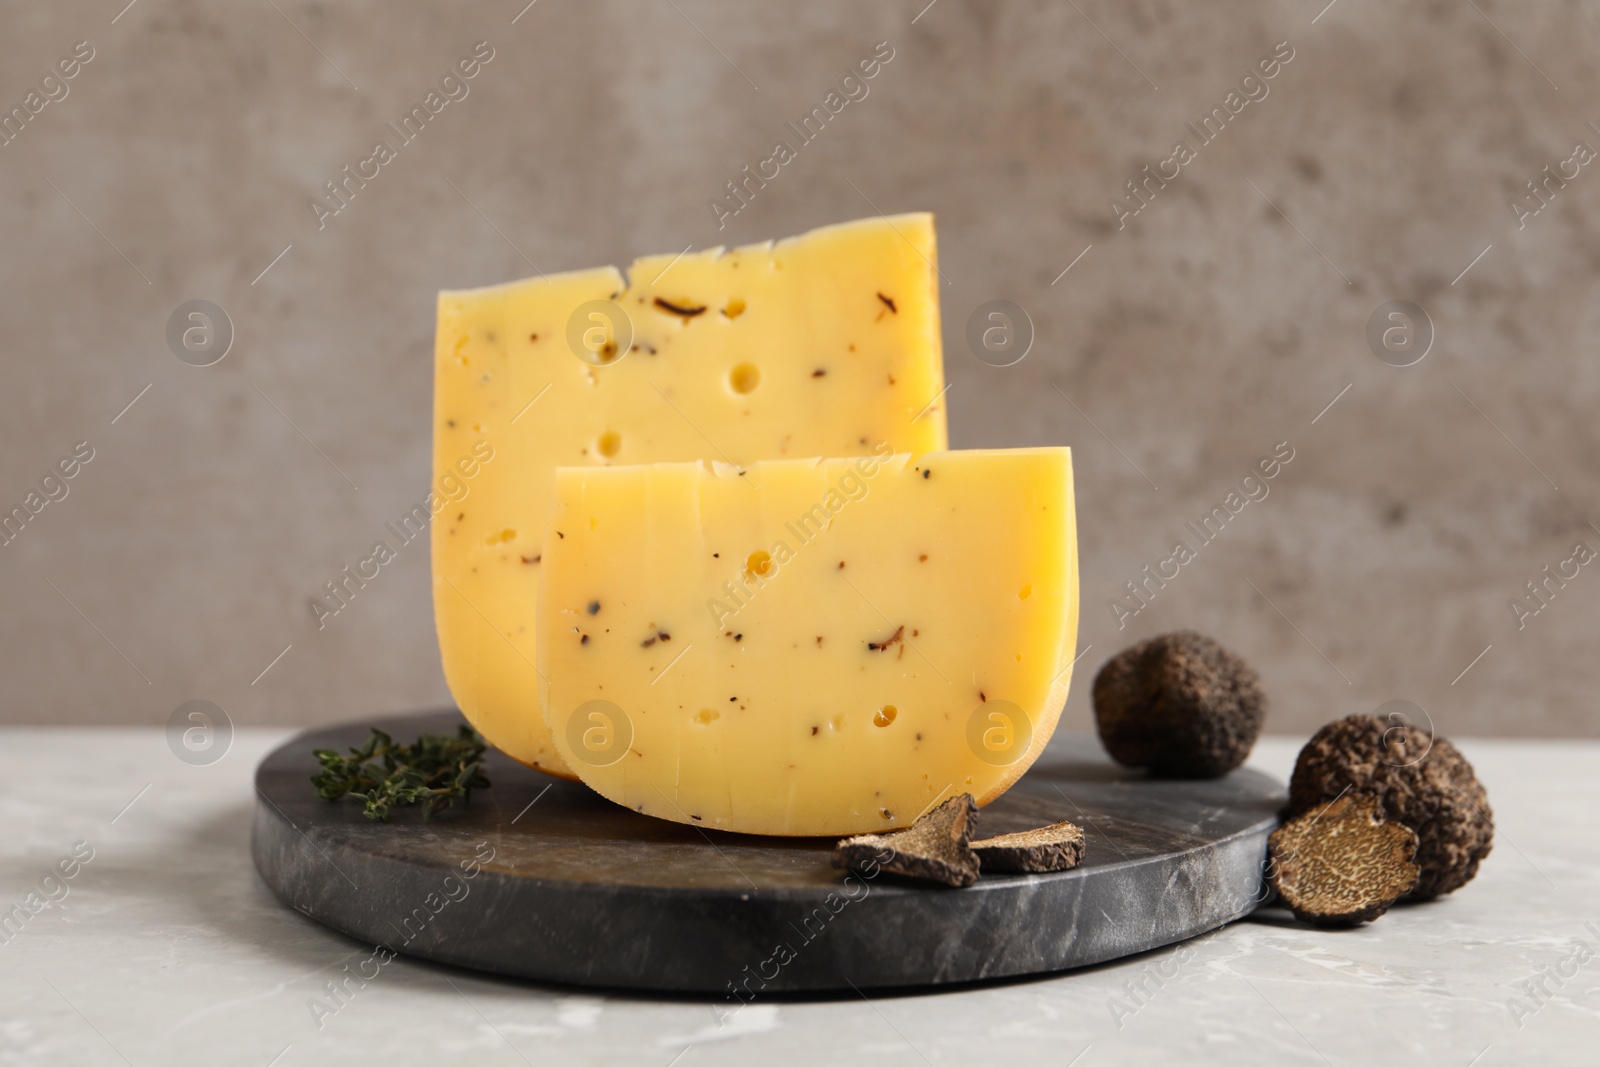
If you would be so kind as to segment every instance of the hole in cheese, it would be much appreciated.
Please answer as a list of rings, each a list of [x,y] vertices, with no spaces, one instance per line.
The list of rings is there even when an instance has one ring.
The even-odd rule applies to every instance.
[[[702,708],[695,716],[696,721],[701,724],[708,724],[720,718],[720,712],[711,708]]]
[[[750,554],[747,560],[747,572],[755,576],[762,577],[770,575],[775,570],[771,557],[767,552],[759,550]]]
[[[897,716],[897,708],[893,705],[884,705],[874,716],[874,725],[881,728],[891,725],[895,720]]]
[[[1027,600],[1031,596],[1032,590],[1031,582],[1021,587],[1018,592],[1019,599]]]
[[[614,457],[619,453],[621,445],[621,435],[614,431],[607,431],[598,438],[597,449],[601,455],[609,458]]]
[[[760,370],[752,363],[741,363],[731,370],[729,380],[730,386],[734,392],[741,394],[749,394],[757,388],[760,382]]]
[[[736,318],[746,310],[746,304],[743,299],[735,297],[730,300],[723,310],[723,314],[730,319]]]

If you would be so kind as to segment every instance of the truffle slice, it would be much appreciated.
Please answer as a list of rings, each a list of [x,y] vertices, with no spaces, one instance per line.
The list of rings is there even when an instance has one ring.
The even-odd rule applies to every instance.
[[[1045,872],[1072,869],[1080,863],[1084,852],[1085,840],[1083,830],[1071,822],[1063,821],[1035,829],[1002,835],[971,843],[971,849],[977,853],[983,872]]]
[[[1113,657],[1100,669],[1093,684],[1093,701],[1099,737],[1114,760],[1130,767],[1147,767],[1154,774],[1173,777],[1204,778],[1219,777],[1240,766],[1247,758],[1261,729],[1267,704],[1257,675],[1243,660],[1211,639],[1193,631],[1181,631],[1141,641]]]
[[[1269,836],[1269,881],[1299,919],[1323,926],[1354,925],[1374,920],[1417,884],[1420,871],[1413,859],[1418,847],[1418,836],[1402,824],[1383,821],[1381,806],[1371,797],[1349,794],[1296,817]]]
[[[1470,881],[1493,846],[1494,824],[1485,789],[1477,779],[1471,765],[1449,741],[1409,725],[1358,714],[1323,726],[1300,751],[1290,783],[1290,807],[1293,814],[1303,813],[1348,791],[1374,797],[1388,820],[1409,827],[1419,839],[1416,861],[1422,872],[1410,899],[1428,900],[1453,891]]]
[[[971,794],[962,794],[944,802],[922,816],[909,828],[885,834],[866,834],[843,839],[835,847],[831,864],[837,868],[868,869],[875,867],[908,878],[960,888],[975,884],[980,870],[979,858],[970,847],[971,833],[977,818],[977,806]]]

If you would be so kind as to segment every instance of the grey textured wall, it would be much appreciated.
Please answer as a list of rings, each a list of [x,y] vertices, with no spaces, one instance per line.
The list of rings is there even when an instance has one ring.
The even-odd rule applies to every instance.
[[[939,216],[951,428],[956,446],[1074,445],[1082,538],[1084,656],[1066,722],[1087,725],[1089,678],[1105,657],[1132,639],[1187,625],[1212,633],[1257,664],[1276,703],[1269,729],[1303,732],[1330,718],[1405,697],[1448,733],[1598,734],[1600,567],[1582,566],[1535,616],[1508,604],[1583,543],[1600,550],[1600,369],[1593,358],[1600,168],[1573,162],[1575,142],[1600,148],[1595,8],[1504,0],[1248,2],[968,0],[762,4],[681,0],[426,3],[146,0],[65,0],[0,8],[0,106],[40,107],[0,151],[0,506],[17,506],[82,441],[94,454],[0,553],[0,719],[19,722],[162,723],[183,700],[215,700],[239,725],[317,721],[445,701],[430,617],[426,546],[412,545],[320,633],[306,602],[427,490],[434,291],[678,249],[757,240],[877,212],[931,209]],[[895,57],[723,230],[706,203],[884,40]],[[309,203],[481,40],[494,57],[346,208],[319,227]],[[1026,308],[1037,336],[1025,360],[1002,369],[977,360],[963,338],[972,309],[994,298]],[[213,300],[232,318],[233,348],[213,367],[186,366],[168,349],[167,318],[189,299]],[[1437,333],[1421,363],[1388,366],[1367,345],[1368,317],[1390,299],[1420,303]],[[1294,457],[1210,544],[1186,531],[1282,441]],[[1184,537],[1199,550],[1135,617],[1107,604]],[[1124,183],[1167,161],[1181,139],[1195,152],[1135,216]],[[1254,96],[1209,144],[1185,125],[1247,90]],[[69,81],[40,83],[83,40],[94,52]],[[1240,83],[1282,41],[1294,54],[1268,81]],[[1524,189],[1551,166],[1547,207]]]

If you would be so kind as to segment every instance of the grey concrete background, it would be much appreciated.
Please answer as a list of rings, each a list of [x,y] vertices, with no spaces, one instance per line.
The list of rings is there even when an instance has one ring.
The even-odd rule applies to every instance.
[[[952,444],[1075,446],[1081,538],[1084,653],[1065,725],[1087,728],[1092,671],[1128,641],[1185,625],[1216,635],[1259,667],[1274,702],[1269,729],[1302,735],[1330,718],[1409,698],[1446,734],[1599,735],[1600,571],[1586,566],[1520,627],[1508,603],[1581,542],[1600,550],[1600,371],[1594,359],[1600,180],[1585,166],[1521,227],[1511,202],[1581,142],[1600,148],[1595,8],[1503,0],[1182,3],[955,0],[755,5],[684,0],[415,3],[66,1],[0,7],[0,106],[15,107],[82,40],[95,55],[0,153],[0,506],[8,511],[82,440],[95,455],[0,554],[0,720],[37,723],[163,723],[184,700],[214,700],[240,725],[324,721],[446,701],[432,630],[426,548],[416,543],[319,633],[306,602],[427,490],[434,291],[678,249],[760,240],[878,211],[933,210],[939,219]],[[707,203],[883,40],[895,50],[881,74],[721,232]],[[308,203],[482,39],[495,49],[488,66],[321,231]],[[1283,440],[1295,459],[1123,629],[1107,604]],[[1281,40],[1295,58],[1122,229],[1108,202],[1155,164]],[[1024,361],[994,369],[966,350],[966,318],[991,298],[1025,307],[1037,334]],[[237,333],[227,357],[205,369],[179,362],[164,339],[169,314],[190,298],[223,306]],[[1410,368],[1380,363],[1364,340],[1369,315],[1392,298],[1422,304],[1437,332],[1430,352]]]

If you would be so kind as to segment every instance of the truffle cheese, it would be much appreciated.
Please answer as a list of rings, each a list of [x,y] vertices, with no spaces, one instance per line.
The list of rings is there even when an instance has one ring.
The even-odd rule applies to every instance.
[[[545,275],[500,286],[439,294],[435,360],[433,578],[435,614],[446,680],[459,707],[488,741],[521,762],[569,776],[537,706],[536,642],[533,612],[557,468],[712,458],[740,465],[778,456],[867,456],[875,446],[916,454],[946,447],[932,217],[919,214],[847,223],[774,244],[641,258],[626,279],[614,268]]]
[[[698,463],[558,470],[554,516],[544,548],[537,642],[544,712],[562,757],[592,788],[618,803],[660,818],[731,831],[787,835],[841,835],[903,828],[944,798],[970,792],[981,805],[1000,795],[1035,760],[1057,723],[1070,677],[1077,622],[1077,564],[1070,456],[1064,447],[763,462],[744,469]]]

